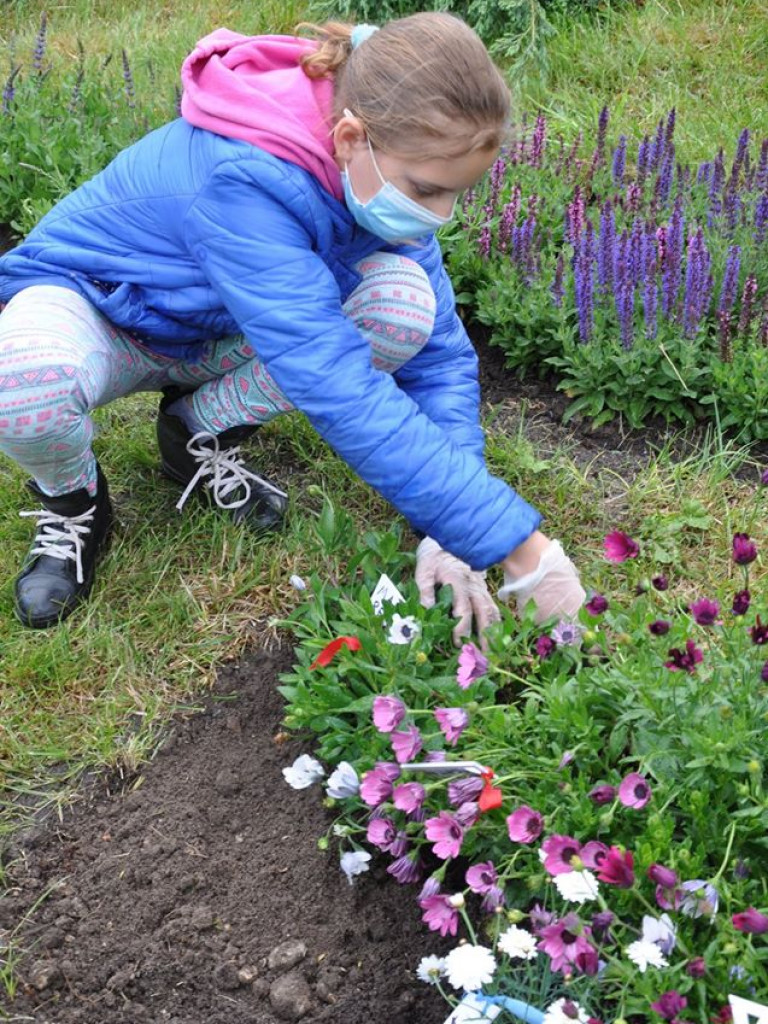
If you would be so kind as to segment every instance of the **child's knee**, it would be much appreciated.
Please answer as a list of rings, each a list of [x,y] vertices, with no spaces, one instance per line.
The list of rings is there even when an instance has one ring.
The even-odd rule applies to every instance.
[[[433,331],[436,308],[436,298],[426,271],[415,261],[399,254],[376,252],[357,263],[357,269],[363,276],[362,282],[354,291],[345,305],[345,311],[364,334],[385,335],[406,344],[412,355],[427,342]]]

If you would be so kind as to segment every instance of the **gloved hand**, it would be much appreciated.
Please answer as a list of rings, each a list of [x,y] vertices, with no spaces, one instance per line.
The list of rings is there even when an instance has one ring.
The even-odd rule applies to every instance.
[[[483,649],[488,645],[483,634],[485,629],[500,618],[499,610],[487,588],[484,572],[471,570],[468,565],[440,547],[434,539],[426,537],[418,544],[415,578],[420,594],[421,604],[428,608],[435,604],[435,587],[443,585],[451,585],[453,592],[452,614],[459,620],[453,630],[453,643],[459,647],[466,637],[471,634],[473,621]]]
[[[536,606],[535,620],[538,624],[555,615],[565,618],[574,618],[587,597],[580,583],[578,573],[574,564],[565,554],[559,541],[551,540],[541,555],[537,569],[515,580],[505,569],[504,576],[505,583],[498,593],[498,598],[505,601],[515,596],[518,612],[522,613],[529,600],[533,600]]]

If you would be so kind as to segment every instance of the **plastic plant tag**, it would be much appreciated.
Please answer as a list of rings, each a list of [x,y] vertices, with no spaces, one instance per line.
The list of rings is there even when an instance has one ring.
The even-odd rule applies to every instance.
[[[758,1004],[744,998],[733,995],[728,995],[729,1003],[731,1007],[733,1024],[768,1024],[768,1006],[762,1004]]]
[[[385,600],[394,605],[400,603],[405,600],[403,596],[392,581],[386,574],[382,574],[371,594],[371,600],[374,610],[377,615],[383,614],[383,606]]]
[[[467,993],[447,1019],[444,1024],[491,1024],[501,1011],[502,1007],[488,1004],[483,998],[473,993]]]
[[[482,776],[490,770],[476,761],[435,761],[433,762],[407,762],[400,765],[401,771],[415,771],[438,775],[460,773]]]

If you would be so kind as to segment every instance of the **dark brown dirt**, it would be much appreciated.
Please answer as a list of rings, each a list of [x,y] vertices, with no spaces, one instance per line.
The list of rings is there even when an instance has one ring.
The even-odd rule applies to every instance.
[[[276,690],[277,675],[291,664],[287,647],[283,652],[258,652],[236,665],[223,668],[206,712],[178,720],[154,762],[129,783],[97,778],[75,806],[17,839],[5,897],[0,904],[0,943],[27,913],[30,919],[13,940],[26,953],[19,972],[22,983],[13,1002],[0,993],[0,1019],[57,1024],[268,1024],[284,1019],[272,1005],[276,979],[288,977],[294,1001],[303,995],[310,1008],[301,1019],[312,1024],[441,1024],[448,1012],[440,997],[413,977],[419,959],[440,947],[420,922],[415,886],[401,888],[385,874],[384,860],[350,886],[338,867],[338,851],[320,852],[315,843],[330,825],[317,790],[293,791],[280,773],[303,750],[295,738],[283,743],[280,731],[282,700]],[[269,968],[268,955],[286,939],[304,942],[307,955],[293,968]]]

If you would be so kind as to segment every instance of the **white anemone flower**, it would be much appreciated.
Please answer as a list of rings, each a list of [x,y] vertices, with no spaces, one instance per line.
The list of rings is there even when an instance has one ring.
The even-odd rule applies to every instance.
[[[387,638],[390,643],[400,645],[410,644],[415,637],[419,635],[421,631],[421,627],[417,619],[413,616],[401,616],[396,613],[393,615]]]
[[[307,589],[307,585],[305,581],[300,576],[296,574],[292,574],[289,578],[289,583],[298,591],[303,591]]]
[[[303,754],[296,758],[291,766],[282,769],[282,773],[285,779],[291,787],[297,790],[307,788],[324,777],[325,771],[319,761],[307,754]]]
[[[646,969],[650,966],[661,968],[668,966],[668,961],[657,944],[645,939],[641,939],[631,943],[625,951],[630,960],[637,966],[641,973],[645,973]]]
[[[445,958],[445,974],[451,986],[455,989],[462,989],[466,991],[475,991],[490,983],[497,968],[497,962],[491,950],[486,947],[466,943],[451,950]]]
[[[538,954],[536,937],[531,932],[513,925],[500,935],[497,944],[498,948],[511,959],[522,959],[531,960],[536,958]]]
[[[355,768],[346,761],[341,761],[329,777],[326,789],[328,796],[337,799],[343,799],[357,795],[359,788],[359,779]]]
[[[642,921],[642,939],[648,942],[652,942],[660,948],[663,954],[668,955],[674,950],[676,943],[676,928],[669,915],[665,913],[658,918],[648,915],[644,915]]]
[[[350,885],[354,885],[354,877],[369,870],[369,865],[368,863],[371,859],[371,854],[364,851],[349,851],[342,854],[340,860],[340,867],[346,876]]]
[[[595,900],[598,896],[599,884],[594,874],[590,870],[573,871],[554,876],[554,883],[564,900],[581,904],[589,900]]]
[[[422,958],[416,971],[416,975],[421,981],[431,985],[437,985],[438,981],[445,973],[445,959],[434,955],[430,955]]]
[[[550,1005],[545,1012],[542,1024],[572,1024],[576,1023],[585,1024],[589,1019],[589,1014],[575,1001],[562,997]]]

